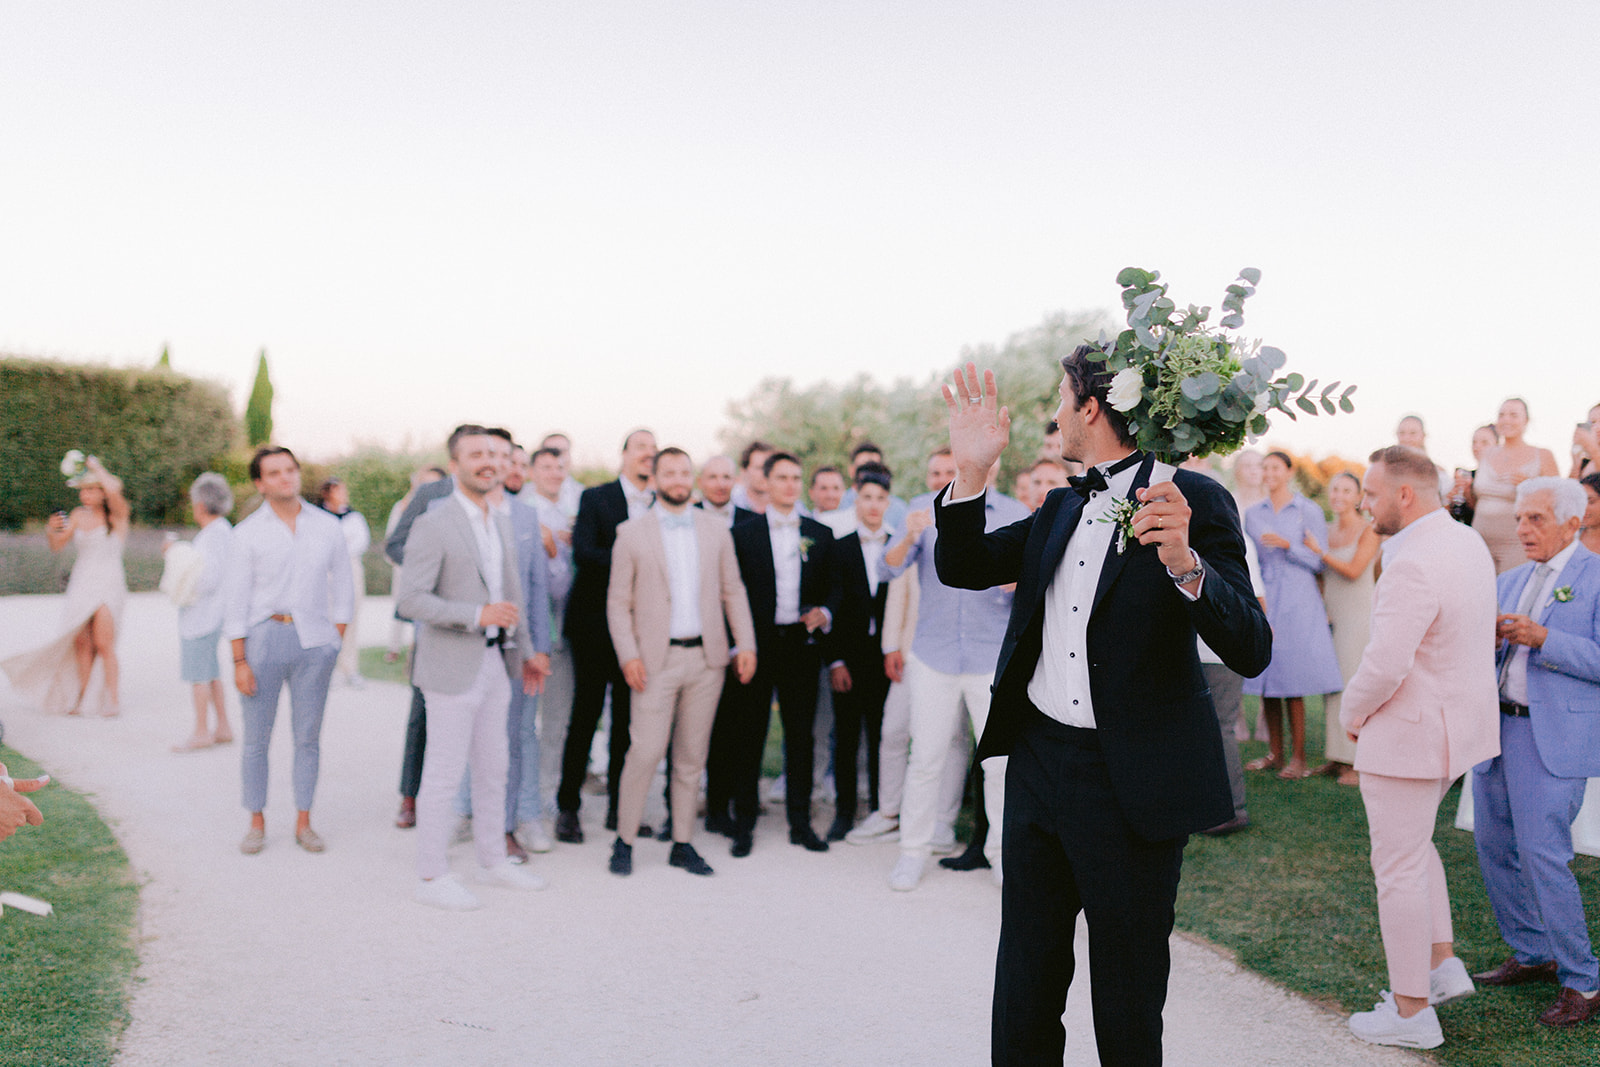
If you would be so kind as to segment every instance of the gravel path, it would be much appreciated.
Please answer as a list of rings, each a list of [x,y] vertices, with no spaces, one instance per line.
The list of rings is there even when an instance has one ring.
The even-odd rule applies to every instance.
[[[552,887],[535,895],[483,889],[485,908],[465,915],[435,912],[412,901],[414,839],[391,825],[408,692],[396,685],[334,690],[327,711],[315,822],[329,849],[315,857],[293,846],[286,707],[274,739],[267,849],[253,858],[236,850],[247,820],[238,803],[238,744],[181,756],[168,751],[190,728],[188,689],[178,681],[175,612],[159,593],[130,597],[121,638],[125,715],[119,720],[48,718],[25,706],[0,677],[0,714],[7,743],[36,759],[65,784],[90,794],[126,849],[142,885],[141,963],[118,1064],[608,1064],[812,1065],[826,1063],[969,1065],[985,1062],[999,894],[984,875],[934,872],[914,894],[893,894],[884,881],[896,848],[839,846],[820,856],[787,845],[778,813],[763,821],[751,859],[732,861],[720,838],[696,840],[718,873],[703,880],[665,866],[665,845],[641,840],[630,879],[609,876],[602,801],[585,800],[589,841],[533,859]],[[1342,1019],[1253,975],[1204,943],[1176,936],[1166,1042],[1169,1065],[1415,1064],[1410,1053],[1365,1046],[1349,1036]],[[24,646],[53,622],[58,597],[0,597],[0,656]],[[1086,986],[1078,984],[1068,1005],[1069,1064],[1095,1064]],[[373,597],[365,606],[363,634],[382,634],[390,601]],[[455,869],[470,870],[470,846],[455,847]]]

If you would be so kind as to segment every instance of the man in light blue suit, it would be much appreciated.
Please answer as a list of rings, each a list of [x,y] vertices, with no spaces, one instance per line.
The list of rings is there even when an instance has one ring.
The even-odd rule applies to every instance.
[[[1473,790],[1478,858],[1501,934],[1515,954],[1498,968],[1472,977],[1489,986],[1559,981],[1561,994],[1537,1021],[1551,1027],[1573,1027],[1600,1015],[1600,966],[1591,947],[1579,886],[1568,865],[1574,857],[1571,826],[1582,804],[1587,777],[1600,775],[1600,558],[1575,541],[1587,498],[1576,481],[1546,476],[1521,482],[1516,499],[1517,531],[1530,562],[1499,576],[1498,604],[1501,755],[1474,768]]]

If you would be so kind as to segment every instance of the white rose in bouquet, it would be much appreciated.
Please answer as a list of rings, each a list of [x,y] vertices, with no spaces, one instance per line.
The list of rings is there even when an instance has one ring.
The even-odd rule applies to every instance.
[[[1108,401],[1113,408],[1121,412],[1130,411],[1138,405],[1142,397],[1143,375],[1139,369],[1130,367],[1118,372],[1114,377],[1108,391]]]
[[[85,455],[81,450],[73,449],[66,453],[60,465],[60,470],[65,477],[72,478],[82,473],[85,468]]]

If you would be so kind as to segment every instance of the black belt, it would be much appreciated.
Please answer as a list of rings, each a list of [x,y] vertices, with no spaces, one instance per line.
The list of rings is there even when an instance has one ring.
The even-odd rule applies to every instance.
[[[505,632],[502,629],[498,634],[492,637],[486,636],[486,647],[501,647],[505,644],[506,638]]]
[[[669,646],[685,648],[694,648],[703,646],[703,637],[699,636],[689,638],[669,638]]]
[[[808,633],[804,624],[798,622],[791,624],[779,624],[774,627],[778,634],[787,636],[798,633],[803,634]]]
[[[1530,713],[1528,706],[1505,700],[1501,700],[1499,706],[1501,714],[1512,717],[1520,717],[1524,718],[1529,717]]]

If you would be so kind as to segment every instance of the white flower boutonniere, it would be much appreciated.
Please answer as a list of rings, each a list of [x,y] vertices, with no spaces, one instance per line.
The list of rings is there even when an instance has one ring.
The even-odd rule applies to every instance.
[[[809,552],[815,543],[811,537],[803,536],[799,539],[799,554],[802,562],[807,562],[809,558]]]
[[[1563,586],[1556,589],[1553,594],[1555,600],[1562,603],[1567,603],[1574,599],[1574,595],[1571,586]]]
[[[86,458],[84,453],[77,449],[72,449],[65,454],[60,466],[61,473],[69,479],[76,478],[82,475],[86,468]]]
[[[1129,539],[1133,534],[1132,524],[1134,515],[1140,506],[1135,500],[1128,498],[1119,498],[1110,505],[1106,514],[1095,521],[1115,523],[1117,530],[1117,551],[1119,555],[1123,553]]]

